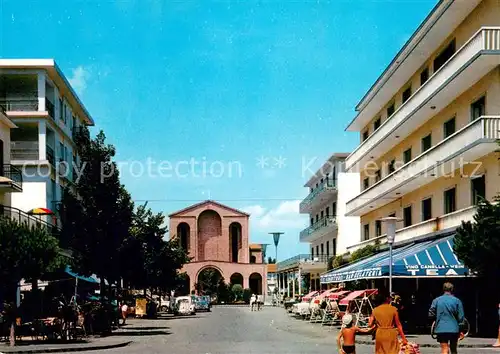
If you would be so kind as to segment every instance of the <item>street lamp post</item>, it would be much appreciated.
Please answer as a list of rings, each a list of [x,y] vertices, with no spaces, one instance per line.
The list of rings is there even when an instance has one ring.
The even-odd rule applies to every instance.
[[[285,233],[283,232],[272,232],[268,234],[274,235],[273,236],[273,239],[275,247],[276,257],[275,259],[277,264],[278,247],[279,242],[280,238],[281,235]]]
[[[389,245],[389,291],[392,296],[392,279],[393,257],[393,246],[395,239],[396,222],[401,221],[403,220],[396,217],[385,217],[387,218],[383,218],[379,220],[387,224],[387,241]]]

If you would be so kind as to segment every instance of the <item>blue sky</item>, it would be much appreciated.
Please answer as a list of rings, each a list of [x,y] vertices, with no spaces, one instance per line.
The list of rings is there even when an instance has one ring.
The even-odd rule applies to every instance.
[[[343,131],[355,113],[353,108],[435,4],[437,0],[391,1],[290,1],[280,0],[258,1],[163,1],[159,0],[75,1],[38,1],[2,0],[0,6],[0,56],[4,58],[54,58],[70,80],[96,121],[96,129],[103,129],[117,149],[117,159],[122,162],[122,180],[138,203],[147,200],[154,210],[169,213],[209,197],[231,206],[251,212],[251,242],[273,242],[268,232],[278,230],[286,232],[279,245],[279,260],[309,251],[307,245],[298,243],[298,234],[307,223],[307,216],[298,216],[298,203],[309,193],[303,185],[311,175],[302,173],[302,166],[313,158],[317,169],[332,152],[350,152],[356,145],[359,135]],[[148,157],[157,164],[150,164],[152,173],[140,168],[138,160],[145,166]],[[160,175],[159,161],[175,170]],[[263,156],[269,164],[263,168],[257,166],[257,159]],[[180,161],[193,162],[200,163],[193,170]]]

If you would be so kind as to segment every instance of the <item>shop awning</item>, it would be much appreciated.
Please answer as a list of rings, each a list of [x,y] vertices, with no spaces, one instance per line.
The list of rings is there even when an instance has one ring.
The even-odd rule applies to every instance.
[[[91,283],[95,283],[99,284],[100,282],[97,277],[92,276],[90,277],[85,277],[73,272],[69,266],[66,266],[65,272],[69,275],[77,279],[85,281]]]
[[[447,237],[429,241],[423,241],[393,249],[393,277],[463,277],[471,275],[469,269],[460,262],[453,251],[453,236]],[[376,279],[389,277],[389,251],[385,251],[372,256],[321,275],[321,283],[337,283],[362,279]]]

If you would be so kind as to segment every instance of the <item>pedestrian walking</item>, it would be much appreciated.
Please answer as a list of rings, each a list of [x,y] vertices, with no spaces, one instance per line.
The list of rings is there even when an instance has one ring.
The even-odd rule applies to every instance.
[[[123,319],[122,325],[125,325],[128,312],[128,306],[124,301],[121,307],[121,311],[122,321]]]
[[[498,330],[498,336],[497,340],[493,346],[493,347],[498,348],[500,348],[500,302],[498,305],[499,327]]]
[[[350,314],[345,314],[342,319],[342,327],[338,335],[337,339],[337,343],[339,350],[340,354],[356,354],[355,345],[355,339],[357,333],[367,333],[371,330],[370,328],[362,329],[356,326],[353,326],[353,316]]]
[[[373,311],[368,326],[376,331],[375,334],[375,354],[398,354],[400,350],[400,344],[398,340],[398,332],[401,337],[403,346],[408,343],[402,328],[397,309],[391,305],[392,298],[386,291],[380,293],[379,297],[380,297],[382,304],[376,307]]]
[[[436,334],[437,340],[440,344],[442,354],[457,354],[457,349],[458,341],[460,337],[460,324],[464,322],[464,313],[462,301],[452,294],[453,293],[454,287],[452,283],[446,282],[443,286],[443,294],[435,299],[434,299],[429,310],[429,317],[435,321],[434,333]]]

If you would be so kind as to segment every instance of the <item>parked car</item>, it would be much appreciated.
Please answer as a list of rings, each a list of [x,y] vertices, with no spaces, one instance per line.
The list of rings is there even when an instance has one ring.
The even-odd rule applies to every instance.
[[[211,304],[210,297],[208,296],[198,296],[192,295],[192,298],[194,302],[196,311],[206,311],[210,312],[211,310]]]
[[[182,296],[175,298],[175,305],[173,310],[173,314],[176,315],[195,315],[196,311],[195,304],[191,296]]]

